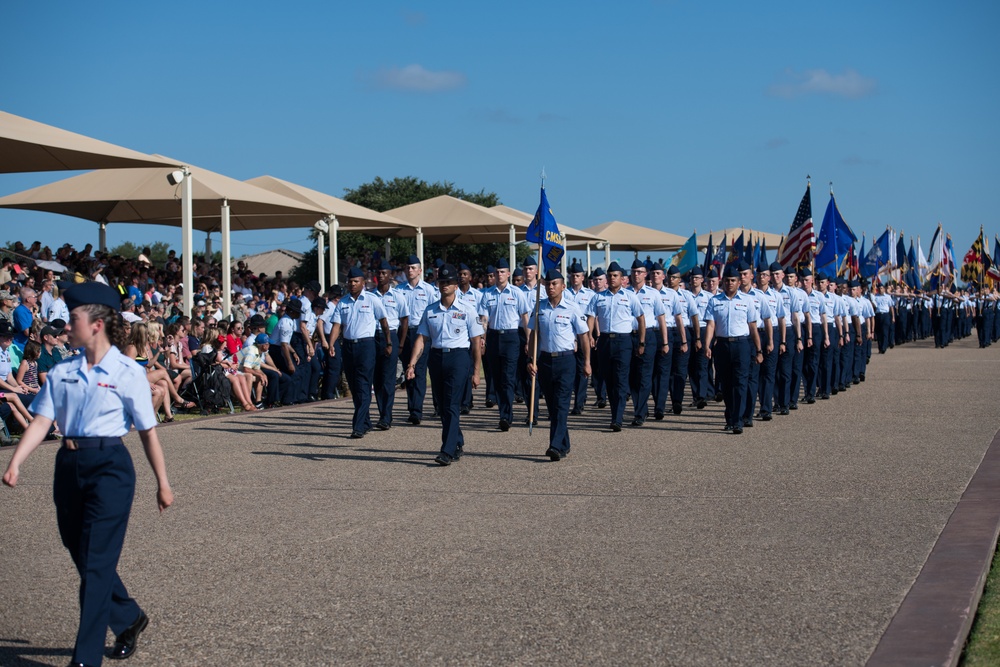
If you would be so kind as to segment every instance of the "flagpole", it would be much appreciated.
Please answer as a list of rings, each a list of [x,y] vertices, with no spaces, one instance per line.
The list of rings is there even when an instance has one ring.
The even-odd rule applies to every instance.
[[[536,373],[532,375],[528,409],[528,428],[530,437],[533,433],[535,397],[537,389],[537,356],[539,335],[538,322],[540,307],[542,275],[536,278],[536,295],[534,313],[534,321],[531,353],[532,357],[531,364],[536,369]],[[543,261],[541,237],[539,236],[537,265],[540,273],[544,265]],[[543,166],[541,174],[541,187],[544,192],[545,171]]]

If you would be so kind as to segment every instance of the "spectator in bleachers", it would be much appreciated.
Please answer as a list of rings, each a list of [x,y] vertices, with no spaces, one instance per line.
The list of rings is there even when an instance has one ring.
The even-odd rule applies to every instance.
[[[0,320],[0,393],[4,393],[4,399],[0,406],[0,417],[5,418],[8,411],[22,428],[26,428],[32,419],[27,407],[34,395],[29,393],[17,383],[16,376],[12,374],[13,369],[10,355],[13,348],[13,338],[14,332],[10,324],[5,320]]]

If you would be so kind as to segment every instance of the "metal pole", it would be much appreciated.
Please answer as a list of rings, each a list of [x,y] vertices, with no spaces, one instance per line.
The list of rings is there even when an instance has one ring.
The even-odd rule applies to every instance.
[[[331,236],[330,247],[330,260],[331,274],[330,279],[331,283],[335,284],[339,283],[339,275],[338,238],[339,222],[335,216],[331,216],[330,225],[330,232]]]
[[[193,308],[194,284],[193,279],[193,219],[192,184],[193,178],[189,169],[183,167],[184,177],[182,184],[182,275],[184,316],[190,316]]]
[[[227,318],[231,317],[232,307],[232,284],[231,261],[231,244],[230,235],[231,231],[230,216],[230,207],[227,199],[223,199],[221,209],[221,254],[223,306],[223,315]],[[211,256],[210,235],[206,235],[206,252],[209,259]]]
[[[206,230],[205,245],[205,256],[206,262],[210,263],[213,254],[212,249],[211,232]]]
[[[512,223],[509,228],[509,263],[512,272],[517,267],[516,256],[516,234],[515,227]]]
[[[107,223],[101,222],[99,226],[99,250],[102,252],[107,252]]]
[[[321,292],[325,292],[327,285],[325,278],[325,268],[324,264],[325,256],[325,252],[324,233],[318,230],[317,235],[317,248],[318,270],[318,281],[321,288]]]
[[[609,243],[605,241],[605,263],[604,267],[606,271],[610,265],[611,261],[611,248]]]
[[[589,276],[592,270],[591,259],[591,244],[587,242],[586,249],[586,257],[587,275]]]
[[[424,268],[424,239],[423,234],[422,227],[417,227],[416,245],[417,255],[421,265],[422,272]]]
[[[389,262],[391,255],[391,238],[386,236],[384,247],[384,259]]]

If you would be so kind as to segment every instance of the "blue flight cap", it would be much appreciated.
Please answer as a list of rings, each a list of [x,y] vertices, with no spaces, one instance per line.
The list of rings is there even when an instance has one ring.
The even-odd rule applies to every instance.
[[[412,253],[407,260],[407,265],[421,265],[421,262],[418,256]]]
[[[320,296],[318,296],[312,300],[310,305],[313,310],[318,310],[325,311],[328,304],[327,300]]]
[[[321,287],[318,282],[314,280],[315,281],[310,281],[303,286],[303,291],[311,291],[317,294],[321,293]]]
[[[81,305],[96,304],[108,306],[115,312],[120,312],[121,304],[121,296],[117,290],[107,285],[97,282],[90,282],[72,285],[62,294],[69,311]]]
[[[862,286],[858,280],[851,280],[849,283],[849,287],[853,288]]]
[[[769,271],[773,273],[777,271],[785,271],[779,262],[772,262],[769,267]]]
[[[509,263],[507,259],[502,258],[497,261],[495,265],[496,269],[510,269]]]
[[[796,266],[790,265],[782,269],[787,275],[798,275],[798,272],[795,267]]]
[[[439,269],[445,265],[444,259],[438,258],[434,261],[435,267]]]
[[[612,261],[607,270],[607,273],[615,272],[624,273],[622,268],[616,261]]]
[[[512,274],[512,277],[523,277],[523,270],[520,268],[515,268]]]
[[[632,270],[641,269],[646,270],[645,262],[641,261],[642,260],[635,259],[632,264],[631,267]]]
[[[845,286],[849,283],[848,282],[845,278],[841,277],[838,277],[835,281],[836,285],[839,286]]]
[[[663,271],[663,265],[658,262],[653,262],[650,271]]]
[[[788,273],[796,273],[800,278],[808,277],[813,275],[811,270],[807,267],[805,267],[800,270],[796,272],[790,266]]]
[[[442,264],[438,270],[437,282],[442,282],[449,283],[458,281],[458,272],[452,264]]]
[[[672,276],[681,274],[677,266],[673,265],[671,265],[667,270],[666,272],[668,276]]]
[[[496,268],[492,265],[487,265],[486,269],[486,273],[488,274],[492,274],[496,272]]]
[[[816,277],[816,282],[828,281],[829,279],[827,275],[825,273],[821,272],[817,272]]]
[[[457,267],[459,271],[468,271],[472,272],[468,265],[464,263],[460,263]]]
[[[598,267],[592,272],[591,277],[594,278],[600,277],[606,275],[604,269],[600,267]]]
[[[736,266],[731,264],[727,264],[724,269],[723,274],[723,278],[739,278],[739,270]]]
[[[537,266],[537,262],[534,257],[534,256],[530,255],[524,259],[523,264],[524,267]]]
[[[569,269],[569,273],[585,273],[583,266],[575,259]]]
[[[352,267],[348,272],[347,277],[348,279],[359,278],[364,278],[364,272],[360,268],[356,267]]]
[[[738,271],[741,272],[753,269],[746,261],[741,260],[738,265],[737,268]]]
[[[719,278],[719,275],[717,270],[713,267],[714,268],[710,268],[706,277],[710,279],[715,278]]]
[[[391,264],[387,260],[383,259],[379,265],[377,269],[382,270],[392,271],[394,270]]]
[[[699,276],[704,276],[703,271],[701,267],[695,266],[689,273],[690,277]]]
[[[269,339],[268,335],[264,333],[261,333],[256,336],[254,341],[256,345],[269,344]]]
[[[564,276],[559,270],[555,269],[551,269],[546,272],[544,279],[547,281],[556,280],[565,280]]]

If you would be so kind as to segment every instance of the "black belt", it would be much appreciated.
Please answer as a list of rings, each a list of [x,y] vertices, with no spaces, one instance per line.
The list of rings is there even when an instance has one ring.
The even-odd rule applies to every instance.
[[[454,347],[452,348],[432,348],[432,352],[444,353],[448,353],[460,351],[465,351],[467,354],[471,347]]]
[[[551,358],[555,358],[567,356],[575,354],[575,351],[569,351],[547,352],[543,352],[538,353],[542,356],[547,356]]]
[[[374,339],[375,338],[372,336],[354,339],[342,339],[344,343],[353,343],[351,344],[357,343],[368,340],[372,340]]]
[[[516,328],[510,329],[488,329],[489,332],[500,334],[508,334],[517,332],[520,329]]]
[[[750,339],[748,334],[743,336],[729,337],[717,337],[717,341],[731,342],[737,342]]]
[[[91,448],[98,448],[106,446],[116,446],[124,444],[121,437],[65,437],[63,440],[63,446],[67,449],[71,450]]]
[[[630,336],[632,335],[632,331],[628,333],[600,333],[600,337],[615,338]]]

